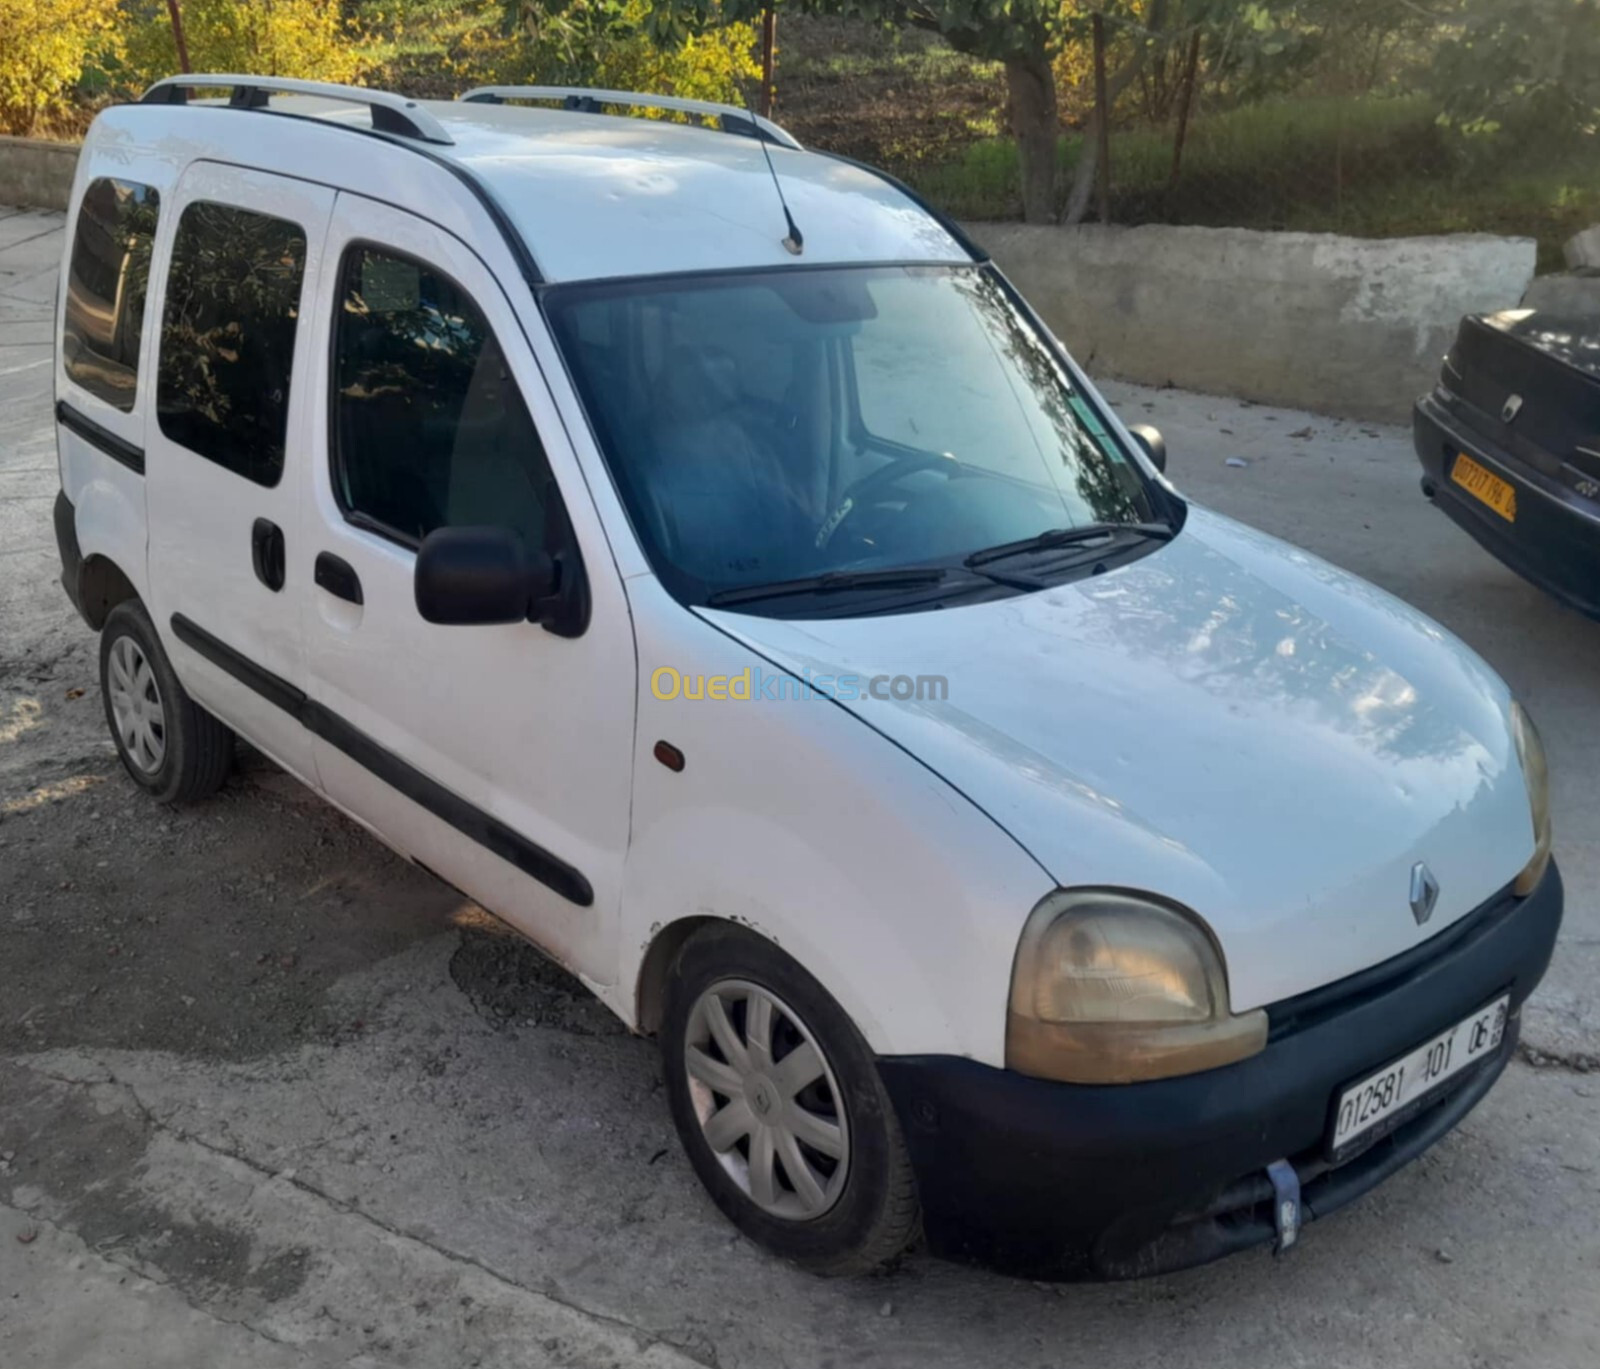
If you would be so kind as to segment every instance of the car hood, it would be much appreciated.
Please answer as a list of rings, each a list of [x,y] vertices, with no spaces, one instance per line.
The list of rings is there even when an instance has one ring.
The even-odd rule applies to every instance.
[[[835,698],[986,811],[1062,886],[1114,886],[1153,891],[1188,906],[1210,926],[1226,954],[1234,1010],[1275,1002],[1376,964],[1437,933],[1503,888],[1531,857],[1534,839],[1526,789],[1508,725],[1508,690],[1477,656],[1443,629],[1396,599],[1308,554],[1207,511],[1193,508],[1182,534],[1145,557],[1103,575],[1013,598],[951,609],[855,619],[789,621],[707,610],[705,616],[773,664],[822,684],[824,677],[944,677],[946,697]],[[1436,907],[1423,926],[1410,908],[1411,871],[1425,860],[1440,886]],[[1021,925],[1028,909],[1004,910]]]

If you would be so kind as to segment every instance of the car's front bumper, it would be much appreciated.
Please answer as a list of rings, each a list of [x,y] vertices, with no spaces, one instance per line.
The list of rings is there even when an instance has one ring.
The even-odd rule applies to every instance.
[[[902,1124],[918,1180],[927,1239],[934,1253],[1040,1279],[1108,1279],[1137,1277],[1198,1264],[1275,1238],[1274,1203],[1266,1166],[1286,1158],[1298,1175],[1305,1218],[1321,1218],[1371,1188],[1445,1134],[1486,1093],[1516,1048],[1519,1008],[1545,972],[1562,916],[1563,888],[1554,863],[1539,888],[1524,900],[1502,895],[1402,957],[1270,1009],[1271,1037],[1263,1052],[1237,1064],[1185,1077],[1122,1086],[1080,1086],[1043,1081],[955,1057],[887,1057],[880,1071]],[[1324,1157],[1332,1110],[1343,1087],[1395,1059],[1508,990],[1513,1012],[1497,1054],[1455,1078],[1391,1133],[1335,1167]]]
[[[1439,509],[1512,570],[1585,615],[1600,620],[1600,506],[1493,443],[1437,395],[1420,398],[1413,413],[1414,446],[1423,469],[1423,490]],[[1517,490],[1516,522],[1509,522],[1450,480],[1451,466],[1462,451]]]

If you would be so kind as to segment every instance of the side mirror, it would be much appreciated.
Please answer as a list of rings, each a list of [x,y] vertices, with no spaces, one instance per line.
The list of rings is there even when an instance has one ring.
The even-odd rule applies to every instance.
[[[429,623],[455,625],[486,625],[528,621],[533,607],[549,599],[555,589],[556,567],[547,554],[529,554],[520,536],[507,528],[490,526],[442,527],[426,536],[417,554],[414,573],[414,596],[419,615]]]
[[[1148,457],[1159,471],[1165,472],[1167,465],[1167,448],[1164,438],[1158,429],[1149,425],[1130,425],[1127,430],[1141,446]]]

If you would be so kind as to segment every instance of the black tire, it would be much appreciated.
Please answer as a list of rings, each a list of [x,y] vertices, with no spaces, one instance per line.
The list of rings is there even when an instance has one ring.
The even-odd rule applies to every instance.
[[[881,1082],[872,1053],[846,1013],[810,974],[766,939],[730,924],[703,928],[686,942],[668,976],[661,1038],[670,1107],[677,1130],[694,1169],[718,1207],[745,1234],[766,1249],[813,1272],[833,1276],[866,1274],[898,1258],[919,1232],[920,1209],[910,1161],[896,1115]],[[704,992],[723,981],[739,981],[769,992],[802,1021],[836,1080],[848,1133],[848,1162],[842,1188],[827,1211],[804,1220],[777,1216],[762,1208],[729,1173],[705,1136],[692,1093],[686,1057],[694,1007]]]
[[[129,599],[112,608],[102,629],[100,645],[100,678],[106,721],[126,770],[138,784],[162,802],[189,802],[216,792],[226,779],[234,762],[234,732],[194,702],[179,683],[143,604]],[[151,764],[149,756],[135,755],[118,722],[114,706],[113,653],[121,639],[127,639],[148,664],[158,696],[162,753],[158,763]]]

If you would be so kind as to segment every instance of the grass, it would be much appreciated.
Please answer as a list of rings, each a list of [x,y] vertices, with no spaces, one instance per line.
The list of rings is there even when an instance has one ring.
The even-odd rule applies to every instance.
[[[1171,130],[1117,132],[1112,136],[1112,219],[1127,224],[1155,222],[1332,232],[1373,237],[1475,231],[1534,236],[1540,241],[1540,269],[1560,269],[1562,241],[1600,216],[1600,147],[1588,144],[1513,155],[1488,143],[1465,139],[1438,124],[1433,106],[1423,97],[1351,99],[1323,98],[1272,102],[1199,118],[1192,124],[1176,192],[1168,195],[1172,156]],[[912,174],[918,189],[957,218],[1002,219],[1020,216],[1016,147],[1008,138],[978,140],[952,159]],[[1063,196],[1081,152],[1081,137],[1067,136],[1059,144]]]

